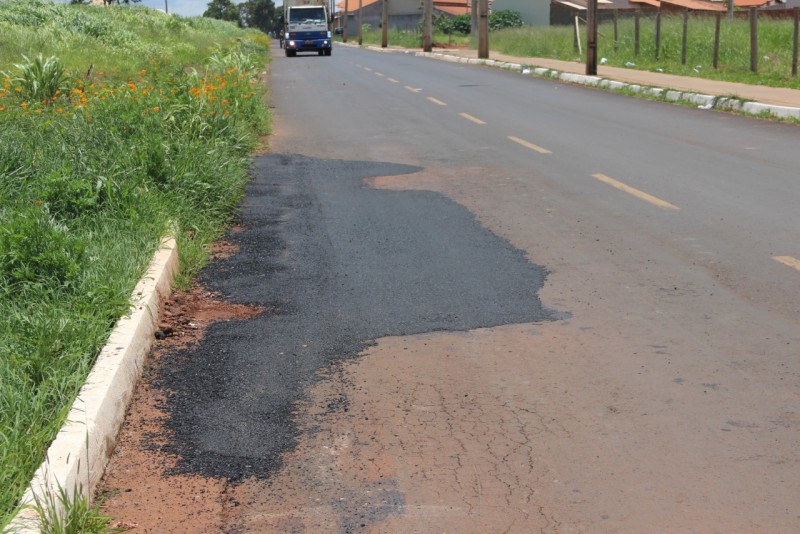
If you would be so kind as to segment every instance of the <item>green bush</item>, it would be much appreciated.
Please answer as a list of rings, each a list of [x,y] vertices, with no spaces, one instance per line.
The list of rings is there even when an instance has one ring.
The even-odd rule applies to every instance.
[[[499,11],[494,11],[489,15],[488,22],[489,30],[494,31],[512,28],[517,28],[522,27],[524,23],[519,12],[508,10],[497,10]]]
[[[467,14],[455,16],[443,15],[434,18],[433,23],[434,29],[448,35],[454,34],[467,35],[471,33],[471,16]]]
[[[16,211],[4,218],[0,227],[0,280],[4,280],[6,284],[30,283],[62,285],[74,280],[81,267],[85,252],[85,245],[80,239],[73,235],[65,225],[58,222],[39,205]]]

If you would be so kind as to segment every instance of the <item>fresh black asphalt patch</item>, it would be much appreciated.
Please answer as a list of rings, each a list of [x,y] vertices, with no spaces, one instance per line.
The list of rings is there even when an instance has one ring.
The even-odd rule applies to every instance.
[[[544,269],[527,261],[522,252],[481,226],[469,211],[441,194],[431,192],[376,190],[364,185],[364,178],[415,173],[418,167],[386,163],[320,160],[301,156],[276,154],[254,159],[253,178],[240,212],[242,231],[226,238],[241,248],[232,257],[212,263],[201,274],[201,283],[232,302],[266,307],[268,311],[255,319],[214,324],[198,346],[163,360],[157,383],[171,393],[167,403],[173,439],[168,449],[180,457],[179,470],[236,481],[250,476],[264,478],[280,466],[280,455],[295,446],[298,430],[292,420],[294,408],[319,371],[340,360],[355,357],[378,338],[441,331],[457,331],[553,319],[553,312],[543,309],[537,295],[546,275]]]

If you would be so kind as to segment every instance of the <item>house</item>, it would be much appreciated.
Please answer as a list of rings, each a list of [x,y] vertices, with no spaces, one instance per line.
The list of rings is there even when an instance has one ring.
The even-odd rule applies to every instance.
[[[423,7],[422,0],[389,0],[388,5],[388,24],[390,29],[407,30],[416,30],[422,20],[423,14]],[[356,35],[358,30],[358,22],[359,0],[341,0],[336,4],[335,27],[344,27],[345,7],[347,11],[347,26],[349,35]],[[469,13],[471,8],[467,0],[433,0],[433,13],[434,17],[442,15],[452,16]],[[373,28],[379,28],[381,24],[382,10],[382,0],[361,0],[362,24],[368,25]]]
[[[493,10],[511,10],[519,12],[524,22],[532,26],[561,25],[572,24],[575,16],[586,10],[587,0],[494,0]],[[601,18],[610,17],[614,9],[619,13],[639,11],[643,12],[656,10],[681,12],[687,9],[696,12],[723,12],[727,10],[727,0],[598,0],[598,11]],[[753,7],[772,13],[786,11],[785,16],[789,16],[789,10],[800,5],[800,0],[734,0],[738,10]]]

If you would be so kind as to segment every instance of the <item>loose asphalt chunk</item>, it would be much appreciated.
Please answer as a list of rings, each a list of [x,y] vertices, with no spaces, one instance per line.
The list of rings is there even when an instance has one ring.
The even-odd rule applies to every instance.
[[[355,357],[378,338],[438,331],[457,331],[554,319],[553,312],[543,309],[537,294],[546,276],[544,269],[527,261],[522,252],[481,226],[469,211],[438,192],[377,190],[365,185],[365,178],[415,173],[418,167],[388,163],[324,160],[295,155],[273,154],[254,159],[253,178],[240,212],[242,230],[225,238],[239,247],[238,253],[209,265],[201,274],[201,283],[235,303],[266,307],[267,312],[254,319],[213,324],[200,345],[163,359],[157,383],[170,393],[166,406],[174,436],[168,451],[180,456],[179,470],[236,481],[253,476],[263,479],[279,467],[281,454],[293,448],[298,431],[292,421],[293,409],[317,373],[335,361]],[[347,409],[345,403],[331,409]]]

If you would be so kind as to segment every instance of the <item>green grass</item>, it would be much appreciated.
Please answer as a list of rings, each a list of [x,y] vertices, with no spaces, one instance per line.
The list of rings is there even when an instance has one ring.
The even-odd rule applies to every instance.
[[[598,57],[608,59],[607,65],[623,67],[628,63],[634,63],[637,69],[751,84],[781,87],[800,88],[800,79],[791,76],[792,44],[792,21],[763,18],[759,20],[759,62],[757,74],[750,72],[749,21],[741,19],[722,20],[720,39],[719,69],[713,69],[714,18],[707,16],[691,16],[689,22],[686,65],[681,65],[682,16],[662,16],[660,57],[655,59],[655,19],[642,16],[640,23],[640,54],[635,54],[635,32],[633,18],[620,18],[618,28],[619,39],[616,52],[613,41],[614,32],[612,22],[603,22],[598,29]],[[573,46],[573,29],[569,27],[526,27],[518,29],[493,32],[490,39],[491,49],[501,53],[523,57],[540,57],[566,60],[585,61]]]
[[[388,32],[388,42],[389,46],[398,46],[406,48],[422,48],[422,35],[420,32],[407,30],[395,30],[393,29]],[[456,46],[469,46],[469,36],[458,35],[458,34],[449,35],[439,32],[435,32],[433,38],[435,46],[451,45]],[[363,44],[376,45],[380,45],[382,41],[382,32],[380,29],[366,28],[362,31],[362,40]],[[357,43],[358,36],[357,27],[350,30],[348,34],[348,42]],[[341,40],[341,36],[337,36],[337,40]]]
[[[717,69],[713,69],[714,17],[697,14],[689,18],[686,65],[681,65],[682,29],[682,15],[662,16],[660,56],[655,59],[655,17],[642,15],[640,22],[640,47],[638,56],[635,52],[635,31],[633,18],[620,16],[618,23],[618,42],[615,50],[613,24],[610,20],[602,22],[598,29],[598,57],[607,58],[607,65],[622,67],[631,62],[638,69],[711,79],[779,87],[800,88],[800,78],[791,76],[793,24],[791,20],[772,19],[762,16],[759,21],[758,73],[750,73],[750,22],[744,18],[728,19],[724,17],[721,25],[719,63]],[[527,27],[495,31],[490,33],[490,49],[496,52],[521,57],[539,57],[581,62],[585,60],[574,46],[574,30],[571,26]],[[420,32],[391,30],[388,36],[388,45],[410,48],[421,48],[421,36]],[[434,34],[434,45],[470,46],[469,36]],[[363,33],[364,44],[381,44],[381,30],[368,28]],[[357,39],[357,33],[352,32],[348,39],[354,43]],[[582,26],[581,43],[585,45],[585,27]]]
[[[244,192],[253,147],[269,127],[269,115],[261,99],[264,89],[256,79],[266,60],[269,40],[262,34],[215,20],[173,17],[146,8],[77,6],[23,1],[0,3],[0,91],[0,530],[18,507],[18,500],[58,429],[116,319],[127,310],[130,293],[171,222],[177,224],[184,282],[206,261],[208,244],[224,230]]]

